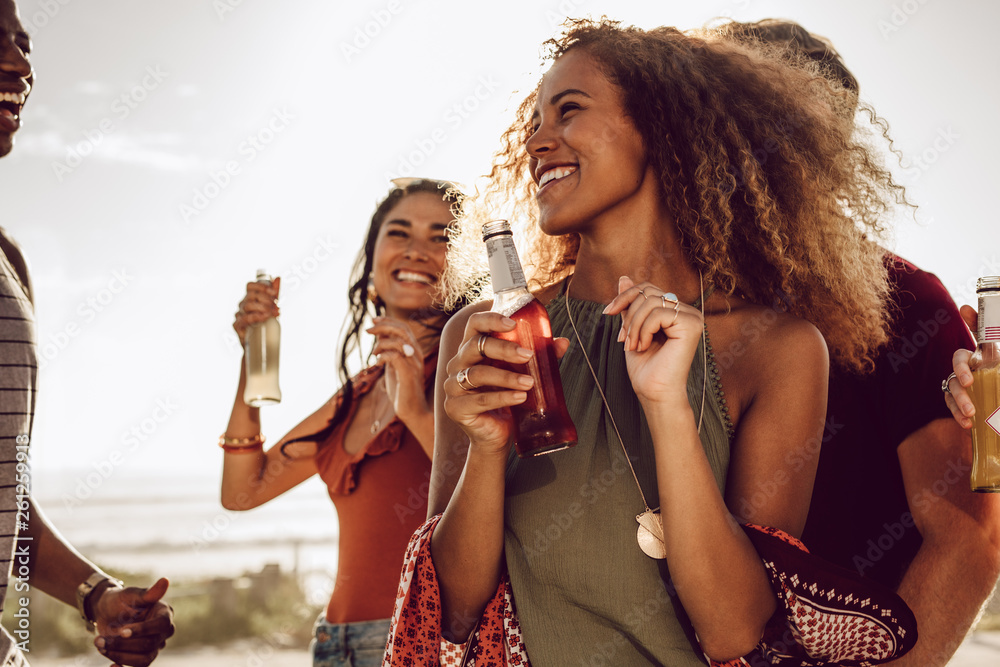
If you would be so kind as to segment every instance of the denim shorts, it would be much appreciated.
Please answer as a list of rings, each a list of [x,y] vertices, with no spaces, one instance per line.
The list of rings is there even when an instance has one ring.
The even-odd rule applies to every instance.
[[[321,613],[315,624],[313,640],[310,645],[314,667],[381,667],[390,626],[390,619],[339,624],[331,624],[326,620],[325,615]]]

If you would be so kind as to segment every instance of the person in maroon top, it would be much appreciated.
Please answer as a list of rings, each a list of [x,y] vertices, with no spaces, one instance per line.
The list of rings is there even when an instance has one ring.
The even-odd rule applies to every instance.
[[[894,317],[892,342],[880,351],[872,371],[864,376],[831,368],[826,426],[810,509],[802,538],[812,552],[897,590],[916,615],[920,638],[914,650],[892,665],[923,667],[945,665],[965,636],[1000,575],[1000,498],[970,492],[971,446],[940,397],[941,380],[952,370],[953,352],[972,346],[972,340],[953,300],[937,277],[888,252],[884,258],[892,288],[890,301]],[[790,52],[803,53],[817,62],[857,100],[858,83],[829,42],[791,22],[770,19],[750,24],[731,23],[720,27],[738,38],[788,45]],[[752,497],[746,510],[753,511]]]
[[[259,410],[244,403],[245,367],[242,363],[240,380],[228,427],[219,442],[225,452],[221,503],[230,510],[247,510],[265,503],[317,474],[327,483],[339,520],[339,557],[335,587],[326,612],[317,620],[312,648],[316,666],[349,657],[355,667],[381,664],[405,548],[410,536],[425,518],[434,438],[434,418],[431,400],[440,332],[449,314],[435,307],[435,286],[446,264],[447,234],[463,198],[452,184],[432,180],[410,179],[398,182],[375,211],[351,280],[346,336],[341,349],[340,370],[342,386],[319,410],[310,415],[268,450],[263,450]],[[248,326],[278,315],[279,277],[272,286],[250,282],[233,327],[243,342]],[[370,320],[376,363],[350,379],[346,360],[360,345],[361,328]]]

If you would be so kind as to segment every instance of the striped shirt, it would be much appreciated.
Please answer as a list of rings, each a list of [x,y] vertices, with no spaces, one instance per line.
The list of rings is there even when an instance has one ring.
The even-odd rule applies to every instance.
[[[5,254],[0,250],[0,614],[2,614],[12,568],[15,544],[23,548],[31,543],[17,537],[28,517],[18,515],[18,501],[27,501],[30,479],[27,464],[27,454],[35,407],[37,366],[33,308],[24,285]],[[0,665],[7,667],[28,665],[16,647],[15,640],[4,631],[0,635]],[[12,594],[11,601],[18,599]]]

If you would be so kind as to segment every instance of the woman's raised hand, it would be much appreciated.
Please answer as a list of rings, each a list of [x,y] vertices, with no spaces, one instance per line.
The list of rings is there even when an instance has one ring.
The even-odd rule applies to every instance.
[[[247,292],[236,313],[233,327],[239,338],[241,344],[245,344],[246,331],[250,326],[279,315],[277,300],[280,288],[280,277],[276,277],[271,285],[255,282],[247,282]]]
[[[516,364],[526,364],[532,353],[513,342],[491,337],[489,333],[511,331],[516,326],[514,321],[494,312],[483,312],[471,315],[466,325],[463,340],[456,354],[447,364],[448,377],[443,385],[445,391],[444,408],[448,416],[469,436],[472,447],[503,453],[510,444],[512,423],[508,407],[522,403],[533,383],[531,376],[501,369],[491,365],[489,359]]]
[[[621,314],[623,322],[618,341],[624,344],[627,368],[633,387],[640,399],[653,402],[687,401],[686,386],[689,369],[703,330],[704,320],[700,311],[686,304],[679,303],[675,295],[648,282],[636,284],[626,275],[619,279],[619,293],[606,307],[604,314]]]
[[[385,367],[386,389],[396,414],[408,427],[412,427],[414,418],[433,412],[425,393],[425,378],[424,374],[425,352],[411,329],[398,319],[383,316],[374,318],[374,325],[366,331],[377,338],[374,353]]]

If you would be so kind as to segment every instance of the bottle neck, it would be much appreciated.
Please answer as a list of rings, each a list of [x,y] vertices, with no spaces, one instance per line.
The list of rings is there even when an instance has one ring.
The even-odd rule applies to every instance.
[[[985,342],[1000,342],[1000,290],[978,292],[979,307],[977,341],[981,344]]]
[[[527,290],[527,284],[525,278],[511,234],[499,234],[487,239],[486,245],[493,290],[496,295],[513,290]]]

